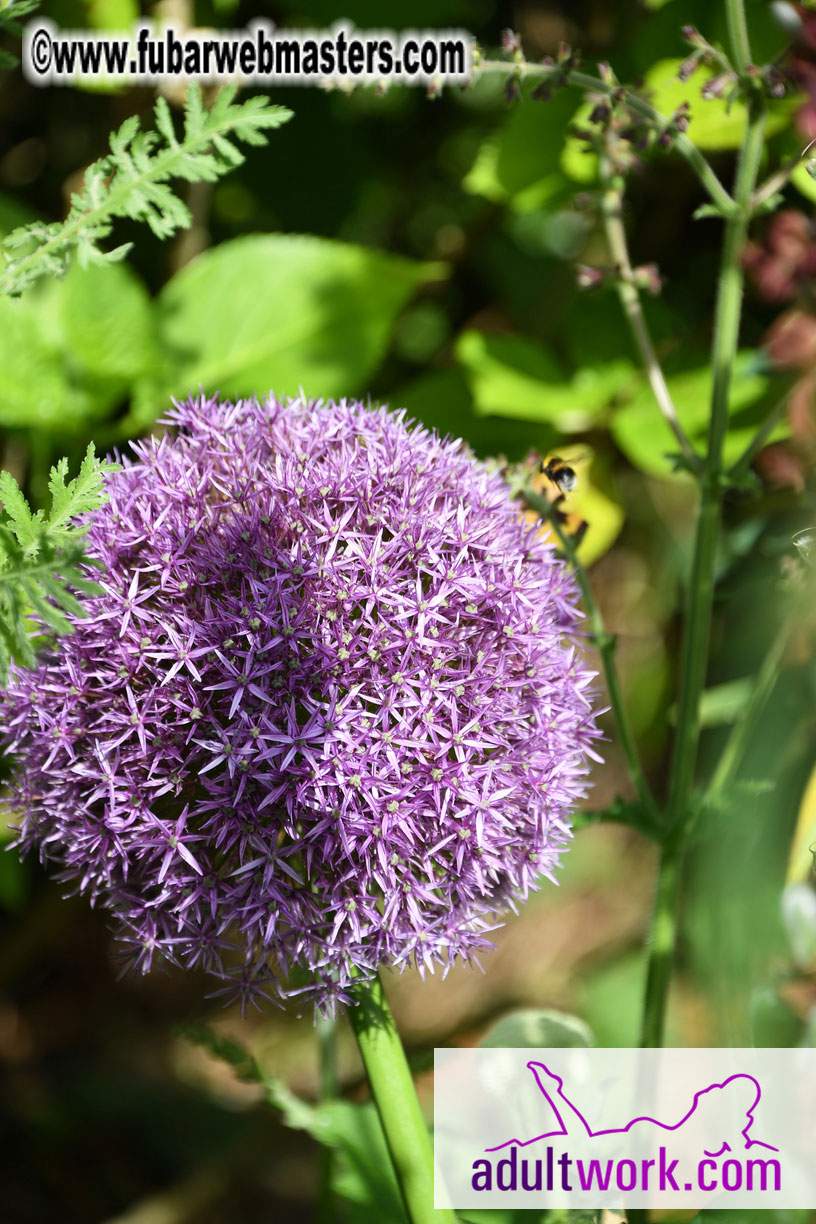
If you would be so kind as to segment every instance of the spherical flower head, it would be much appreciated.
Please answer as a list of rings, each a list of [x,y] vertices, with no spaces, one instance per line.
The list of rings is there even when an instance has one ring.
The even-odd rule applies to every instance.
[[[242,1001],[301,994],[330,1011],[382,965],[448,966],[485,948],[498,916],[554,871],[570,832],[570,814],[585,792],[588,757],[597,734],[591,703],[591,677],[575,647],[579,626],[574,580],[550,544],[526,522],[503,481],[460,442],[442,438],[383,408],[299,400],[231,403],[199,398],[171,411],[172,434],[143,441],[109,483],[110,501],[92,520],[86,542],[102,592],[88,599],[72,635],[54,642],[35,671],[14,669],[3,711],[3,732],[18,761],[15,784],[22,847],[57,865],[60,877],[110,910],[131,962],[146,971],[157,958],[209,971]]]

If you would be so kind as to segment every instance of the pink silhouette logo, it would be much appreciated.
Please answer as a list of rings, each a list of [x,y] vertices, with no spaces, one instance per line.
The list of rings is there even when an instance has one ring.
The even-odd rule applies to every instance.
[[[725,1153],[760,1147],[776,1153],[779,1149],[750,1135],[754,1122],[754,1112],[761,1099],[761,1089],[758,1081],[750,1074],[738,1073],[696,1092],[689,1109],[677,1122],[669,1123],[647,1116],[636,1117],[620,1128],[594,1130],[581,1112],[566,1095],[562,1078],[550,1070],[543,1062],[530,1061],[526,1065],[532,1072],[558,1123],[558,1129],[546,1131],[526,1141],[515,1137],[485,1151],[495,1152],[511,1146],[526,1147],[541,1140],[562,1137],[577,1137],[583,1142],[611,1135],[643,1135],[643,1128],[652,1128],[656,1137],[684,1129],[684,1139],[691,1133],[696,1148],[714,1160]],[[737,1119],[732,1124],[723,1121],[727,1109],[730,1118]]]

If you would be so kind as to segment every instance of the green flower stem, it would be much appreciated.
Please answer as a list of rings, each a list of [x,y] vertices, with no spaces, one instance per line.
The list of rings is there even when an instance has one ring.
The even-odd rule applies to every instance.
[[[573,569],[580,589],[592,636],[600,655],[608,696],[631,778],[648,824],[656,829],[659,824],[658,809],[642,768],[634,734],[622,691],[615,661],[615,636],[608,633],[586,572],[578,558],[575,546],[553,513],[553,506],[547,499],[528,488],[523,488],[522,495],[525,503],[551,525],[567,558]]]
[[[319,1017],[316,1024],[316,1031],[319,1056],[319,1069],[320,1099],[321,1103],[334,1100],[339,1096],[339,1090],[336,1062],[336,1024],[334,1020],[324,1017]],[[321,1147],[320,1185],[316,1218],[319,1224],[334,1224],[335,1216],[335,1205],[332,1187],[332,1178],[334,1162],[334,1149],[328,1145]]]
[[[722,452],[727,429],[731,380],[738,342],[744,278],[741,260],[764,140],[764,110],[761,98],[757,95],[750,99],[748,127],[739,156],[734,194],[737,210],[727,218],[717,294],[712,352],[713,382],[710,423],[691,573],[687,587],[684,640],[681,653],[678,722],[669,781],[665,834],[651,931],[641,1044],[654,1047],[662,1043],[672,959],[675,942],[683,849],[693,817],[692,793],[699,738],[699,704],[705,680],[723,487]],[[729,18],[729,27],[739,32],[745,18],[735,11]],[[741,0],[727,0],[729,9],[742,10]]]
[[[349,1011],[349,1018],[358,1043],[371,1091],[381,1122],[410,1224],[456,1224],[452,1210],[434,1208],[434,1163],[431,1139],[421,1111],[407,1060],[380,979],[355,987],[358,1003]]]
[[[524,62],[483,60],[477,68],[477,74],[487,72],[546,81],[551,79],[554,83],[565,79],[571,85],[607,96],[620,93],[619,86],[581,72],[570,70],[565,71],[560,65],[543,65]],[[681,133],[674,138],[673,147],[688,163],[707,192],[712,202],[724,216],[731,216],[736,210],[735,201],[726,190],[701,152],[685,134]],[[663,130],[669,123],[669,119],[632,91],[625,90],[626,104],[634,111]]]
[[[616,290],[624,313],[628,321],[654,396],[663,417],[673,433],[692,472],[701,472],[701,461],[680,422],[648,329],[631,263],[622,214],[623,204],[623,178],[612,171],[607,156],[601,160],[601,176],[605,185],[602,195],[602,214],[609,252],[616,270]]]

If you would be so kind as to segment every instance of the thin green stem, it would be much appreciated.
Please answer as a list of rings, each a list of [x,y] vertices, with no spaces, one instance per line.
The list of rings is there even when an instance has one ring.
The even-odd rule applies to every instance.
[[[545,65],[522,62],[484,60],[478,67],[478,74],[486,72],[559,82],[564,79],[571,85],[607,96],[618,95],[621,87],[581,72],[563,69],[560,65]],[[735,212],[735,202],[724,187],[703,154],[683,132],[674,137],[673,148],[687,161],[718,210],[726,217]],[[625,100],[631,110],[649,120],[658,127],[665,130],[670,120],[634,92],[625,90]]]
[[[730,480],[736,481],[744,476],[748,471],[755,457],[766,444],[777,427],[783,419],[788,408],[790,400],[790,391],[787,391],[773,407],[747,447],[729,469],[727,474]]]
[[[739,336],[743,289],[742,254],[747,234],[751,200],[763,151],[764,110],[761,98],[755,95],[750,101],[748,126],[739,157],[734,192],[737,209],[726,221],[716,303],[712,354],[713,382],[708,441],[691,571],[686,594],[685,627],[681,656],[677,729],[669,777],[665,835],[651,930],[642,1039],[644,1045],[658,1045],[662,1042],[673,952],[676,935],[683,849],[693,816],[692,794],[700,731],[699,709],[706,673],[715,578],[715,564],[720,529],[723,480],[722,454],[728,423],[730,389]]]
[[[657,829],[659,822],[658,809],[641,764],[635,737],[624,698],[615,660],[615,637],[608,633],[586,572],[579,560],[574,543],[564,531],[553,511],[553,506],[547,499],[527,487],[521,491],[525,503],[550,523],[575,574],[589,622],[592,638],[599,652],[610,704],[631,778],[648,824]]]
[[[602,214],[607,242],[616,273],[616,290],[624,313],[628,321],[654,396],[662,416],[672,431],[692,472],[697,473],[701,471],[701,461],[680,422],[648,329],[632,267],[623,219],[623,178],[612,172],[607,158],[602,158],[602,177],[605,183],[602,199]]]
[[[406,1056],[387,1002],[381,981],[377,978],[356,987],[357,1005],[350,1010],[349,1018],[358,1043],[372,1095],[380,1118],[397,1179],[411,1224],[456,1224],[452,1210],[434,1208],[434,1165],[432,1144],[419,1104]]]
[[[744,75],[748,66],[752,62],[745,10],[744,0],[726,0],[726,17],[730,51],[733,65],[740,75]]]
[[[735,778],[752,736],[755,732],[768,700],[776,684],[780,663],[792,629],[792,621],[786,618],[774,637],[758,672],[748,701],[739,718],[734,724],[706,794],[711,799],[721,795]]]
[[[336,1063],[336,1022],[332,1019],[320,1016],[317,1021],[316,1030],[319,1060],[320,1103],[334,1100],[338,1097],[339,1087]],[[332,1183],[334,1160],[334,1150],[330,1145],[324,1145],[321,1149],[320,1184],[316,1217],[318,1224],[333,1224],[335,1217],[335,1204]]]

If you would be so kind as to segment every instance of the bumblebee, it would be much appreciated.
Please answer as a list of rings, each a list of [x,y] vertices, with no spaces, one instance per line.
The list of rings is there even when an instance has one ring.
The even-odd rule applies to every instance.
[[[541,471],[558,489],[562,497],[571,492],[577,487],[578,477],[574,467],[560,456],[552,456],[542,462]]]
[[[541,462],[540,470],[557,492],[551,500],[551,511],[564,533],[577,548],[588,529],[588,523],[578,514],[568,509],[565,504],[566,496],[578,487],[578,475],[572,462],[554,454]]]

